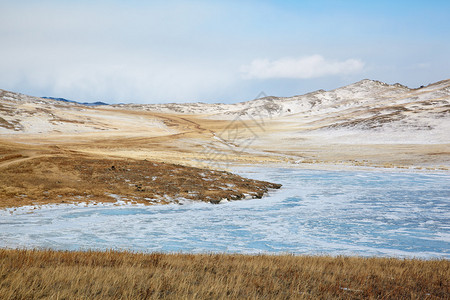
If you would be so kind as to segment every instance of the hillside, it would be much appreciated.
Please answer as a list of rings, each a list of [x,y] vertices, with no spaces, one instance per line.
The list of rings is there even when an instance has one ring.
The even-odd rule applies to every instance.
[[[450,80],[444,80],[414,90],[400,84],[392,85],[368,79],[330,91],[321,90],[303,95],[283,98],[270,96],[241,103],[229,104],[188,103],[182,104],[123,104],[91,107],[75,103],[46,99],[0,90],[0,140],[46,146],[57,146],[61,149],[85,154],[137,159],[151,159],[165,162],[196,166],[224,169],[236,164],[263,163],[328,168],[352,166],[388,167],[447,170],[450,166]]]

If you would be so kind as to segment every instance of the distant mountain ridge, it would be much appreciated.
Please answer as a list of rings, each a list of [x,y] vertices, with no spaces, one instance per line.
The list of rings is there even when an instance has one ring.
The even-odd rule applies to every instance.
[[[64,98],[46,97],[42,97],[40,98],[54,100],[59,101],[71,103],[74,103],[89,106],[110,105],[107,103],[99,101],[95,102],[80,102],[72,100],[69,100]]]

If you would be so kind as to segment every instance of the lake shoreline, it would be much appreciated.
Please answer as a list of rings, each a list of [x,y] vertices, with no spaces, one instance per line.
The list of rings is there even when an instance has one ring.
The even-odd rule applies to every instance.
[[[205,168],[194,168],[180,165],[184,168],[196,170],[204,170],[208,172],[220,172],[226,175],[231,175],[236,176],[243,169],[286,169],[303,170],[307,171],[312,170],[331,171],[354,172],[372,172],[413,174],[450,175],[450,170],[444,169],[420,167],[422,166],[400,167],[367,166],[315,163],[301,163],[297,164],[287,163],[267,163],[263,164],[245,163],[225,163],[211,162],[211,165],[216,167],[215,169],[211,168],[209,163],[204,164]],[[117,206],[128,205],[153,205],[182,204],[190,199],[182,197],[178,197],[163,199],[162,198],[150,200],[150,197],[144,201],[138,201],[131,199],[125,195],[118,195],[111,193],[107,193],[96,200],[91,198],[89,195],[82,197],[78,196],[77,199],[72,198],[71,200],[51,199],[40,199],[37,201],[28,201],[27,203],[13,204],[4,204],[0,199],[0,211],[21,208],[33,210],[52,205],[64,205],[71,204],[78,207],[85,206],[109,205],[110,204]],[[231,194],[227,194],[219,199],[209,200],[212,204],[224,203],[228,201],[246,200],[252,198],[245,194],[241,197],[230,198]],[[254,194],[253,198],[265,197],[269,191],[273,191],[279,188],[277,183],[264,182],[268,190],[257,196]],[[168,163],[153,162],[160,165],[173,165]],[[256,182],[249,175],[246,180]],[[135,188],[139,191],[141,188],[138,184]],[[142,161],[145,163],[153,163],[149,161]]]
[[[385,257],[449,257],[448,246],[450,239],[446,225],[449,206],[448,201],[448,175],[438,174],[387,172],[303,170],[285,168],[281,169],[247,167],[233,170],[241,176],[284,184],[281,189],[270,191],[264,198],[234,201],[213,205],[204,202],[188,201],[177,204],[147,206],[142,204],[120,203],[96,203],[44,205],[39,207],[31,206],[0,211],[3,246],[13,247],[42,248],[50,247],[55,250],[106,249],[127,249],[137,251],[150,251],[202,253],[211,251],[233,253],[281,253],[376,256]],[[121,224],[120,228],[113,224]]]

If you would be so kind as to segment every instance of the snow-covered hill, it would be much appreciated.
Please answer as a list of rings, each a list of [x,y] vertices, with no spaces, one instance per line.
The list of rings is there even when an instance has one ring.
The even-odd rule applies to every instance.
[[[127,104],[115,105],[111,107],[158,112],[184,114],[197,114],[216,119],[232,119],[238,116],[242,118],[261,117],[277,118],[282,117],[312,118],[317,122],[315,126],[332,128],[349,127],[358,127],[362,129],[371,129],[380,127],[390,123],[396,123],[396,126],[410,126],[422,129],[432,128],[435,124],[432,119],[441,120],[450,118],[450,80],[445,80],[416,89],[411,89],[398,83],[391,85],[377,81],[366,79],[353,84],[329,91],[321,90],[303,95],[288,97],[276,97],[270,96],[250,101],[233,104],[217,104],[195,103],[171,104]]]

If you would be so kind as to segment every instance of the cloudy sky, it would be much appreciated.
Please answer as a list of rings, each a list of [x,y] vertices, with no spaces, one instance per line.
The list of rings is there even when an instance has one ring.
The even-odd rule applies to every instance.
[[[232,1],[70,1],[0,1],[0,88],[40,96],[51,96],[83,101],[151,103],[174,102],[234,102],[251,100],[262,91],[269,95],[286,96],[301,94],[319,89],[332,89],[367,78],[393,83],[399,82],[412,87],[450,78],[450,1]]]

